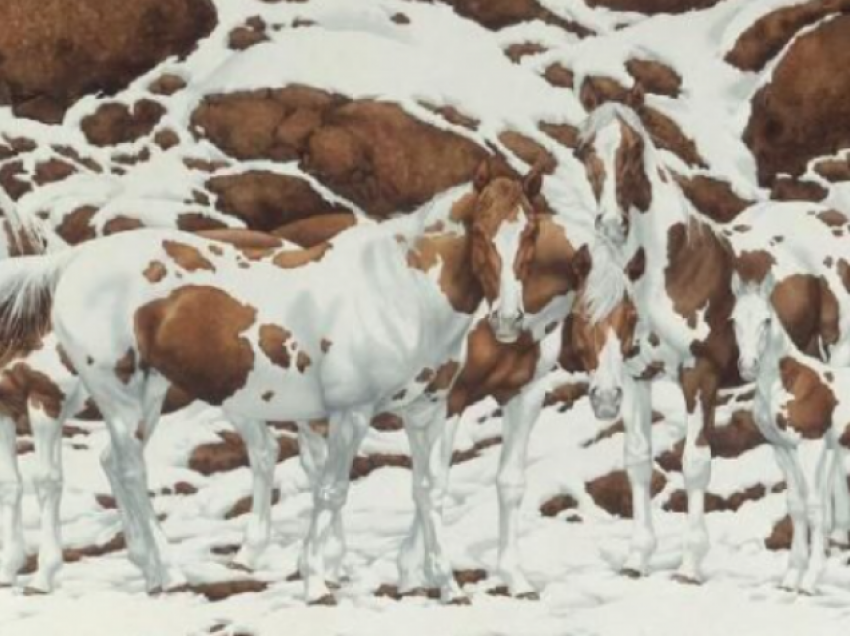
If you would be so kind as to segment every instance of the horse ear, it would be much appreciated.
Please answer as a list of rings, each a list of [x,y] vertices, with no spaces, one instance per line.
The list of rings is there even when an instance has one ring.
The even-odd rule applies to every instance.
[[[479,164],[475,171],[473,179],[473,186],[476,192],[482,192],[490,182],[492,177],[492,169],[489,158],[484,158]]]
[[[589,274],[592,266],[592,258],[589,247],[586,243],[574,255],[571,266],[573,271],[579,282],[583,282]]]
[[[526,176],[523,181],[523,189],[526,196],[529,200],[532,200],[539,195],[542,188],[543,172],[542,167],[538,162]]]
[[[629,107],[635,110],[638,110],[643,107],[645,100],[645,92],[641,83],[636,80],[633,86],[626,95],[625,104]]]
[[[776,286],[777,281],[772,268],[769,268],[765,276],[761,285],[761,292],[764,297],[769,299],[773,292]]]
[[[733,271],[730,283],[730,287],[733,295],[737,297],[741,292],[743,287],[742,282],[738,273]]]
[[[580,90],[580,101],[588,113],[593,111],[604,101],[601,96],[594,82],[590,79],[586,79],[583,83]]]

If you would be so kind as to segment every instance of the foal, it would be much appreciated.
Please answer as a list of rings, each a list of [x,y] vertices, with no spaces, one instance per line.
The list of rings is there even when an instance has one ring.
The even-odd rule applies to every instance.
[[[771,299],[774,280],[769,276],[761,283],[741,283],[736,275],[733,286],[737,299],[733,317],[735,330],[741,352],[740,363],[747,379],[756,381],[754,417],[759,429],[775,450],[776,460],[786,477],[788,510],[793,526],[793,537],[788,567],[780,585],[784,588],[814,594],[826,562],[827,538],[831,521],[830,501],[837,451],[843,445],[850,446],[850,369],[833,369],[799,352],[778,317]]]

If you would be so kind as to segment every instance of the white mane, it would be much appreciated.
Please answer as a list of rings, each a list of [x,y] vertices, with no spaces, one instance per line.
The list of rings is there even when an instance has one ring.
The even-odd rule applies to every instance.
[[[583,292],[582,301],[584,311],[592,323],[597,323],[605,319],[629,293],[629,282],[626,276],[619,258],[619,250],[604,237],[598,237],[592,251],[592,266]]]
[[[584,121],[579,132],[579,140],[581,144],[587,143],[591,137],[599,131],[615,123],[618,119],[622,120],[641,135],[646,142],[646,148],[654,147],[651,137],[634,109],[622,104],[612,101],[601,105],[593,110]]]

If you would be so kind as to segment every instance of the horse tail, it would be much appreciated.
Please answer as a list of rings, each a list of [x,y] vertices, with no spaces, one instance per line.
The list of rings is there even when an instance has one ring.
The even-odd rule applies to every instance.
[[[0,350],[7,351],[9,348],[33,344],[51,328],[50,314],[55,291],[63,272],[76,254],[77,250],[70,249],[47,255],[33,256],[21,256],[0,262]]]

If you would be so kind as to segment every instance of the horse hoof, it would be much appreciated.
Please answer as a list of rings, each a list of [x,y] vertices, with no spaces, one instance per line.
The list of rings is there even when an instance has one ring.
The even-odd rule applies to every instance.
[[[34,587],[26,586],[23,590],[24,596],[47,596],[48,592],[44,590]]]
[[[639,579],[643,577],[643,575],[638,569],[629,567],[624,567],[619,572],[621,576],[631,579]]]
[[[530,592],[525,592],[515,595],[514,598],[519,600],[538,601],[540,600],[540,594],[535,591],[528,591]]]
[[[316,599],[307,603],[310,606],[336,606],[337,602],[336,598],[331,594],[326,594]]]
[[[698,586],[702,585],[702,581],[696,578],[689,576],[681,574],[676,574],[672,576],[672,580],[680,584],[692,586]]]

